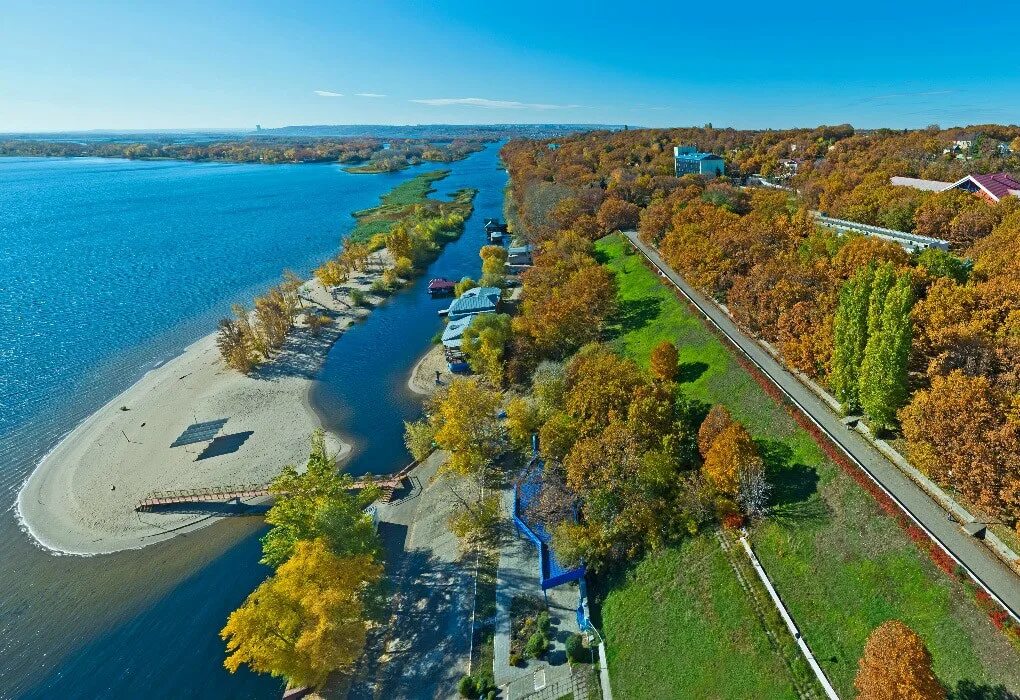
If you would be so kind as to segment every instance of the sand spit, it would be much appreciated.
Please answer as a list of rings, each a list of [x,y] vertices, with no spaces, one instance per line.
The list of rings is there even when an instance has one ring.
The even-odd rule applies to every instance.
[[[335,319],[315,336],[301,321],[288,338],[281,354],[248,376],[225,367],[211,333],[187,348],[181,355],[153,370],[73,430],[39,463],[18,494],[17,509],[24,526],[43,547],[62,553],[89,555],[139,548],[209,524],[225,514],[222,503],[154,512],[135,512],[138,502],[155,491],[260,484],[271,480],[286,464],[302,464],[307,457],[310,434],[322,425],[308,401],[309,390],[330,348],[348,326],[370,311],[365,307],[351,308],[312,279],[300,289],[306,307]],[[173,448],[169,446],[191,423],[228,418],[216,441]],[[374,254],[379,272],[366,273],[344,286],[366,291],[391,260],[386,250]],[[342,455],[348,448],[337,434],[326,435],[331,448]],[[369,307],[382,299],[368,296]]]

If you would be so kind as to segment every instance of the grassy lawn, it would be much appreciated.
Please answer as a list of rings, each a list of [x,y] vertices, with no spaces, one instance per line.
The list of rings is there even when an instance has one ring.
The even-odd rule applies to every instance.
[[[796,698],[795,690],[788,677],[781,658],[773,651],[718,542],[710,535],[701,535],[659,556],[646,558],[606,597],[601,611],[607,640],[607,655],[614,695],[622,700],[633,698],[702,698],[707,699]]]
[[[968,598],[962,587],[937,570],[854,481],[824,457],[823,452],[735,361],[728,348],[632,254],[621,236],[612,236],[597,244],[605,264],[617,274],[621,312],[612,342],[618,350],[646,366],[651,347],[665,338],[679,345],[683,384],[690,396],[708,403],[723,403],[754,434],[764,454],[774,489],[772,515],[752,533],[752,544],[819,661],[841,696],[851,697],[856,664],[870,630],[889,618],[901,619],[924,638],[933,655],[937,674],[951,690],[964,690],[967,683],[982,687],[1004,685],[1013,692],[1020,692],[1020,655]],[[646,590],[659,588],[670,574],[653,561],[644,561],[636,569],[636,579],[609,594],[603,613],[610,652],[610,670],[624,697],[652,697],[624,666],[645,656],[643,674],[669,675],[679,664],[712,675],[706,665],[689,662],[699,651],[685,641],[686,631],[672,628],[678,618],[661,616],[662,608],[655,605],[647,630],[635,630],[637,600],[647,602]],[[706,635],[725,639],[731,622],[700,615],[705,603],[692,599],[698,623]],[[672,553],[680,567],[701,565],[687,544]],[[744,650],[723,646],[720,654],[741,661]],[[675,640],[669,647],[640,641],[659,638]],[[655,629],[652,621],[670,625],[669,631]],[[955,697],[985,697],[959,692]]]

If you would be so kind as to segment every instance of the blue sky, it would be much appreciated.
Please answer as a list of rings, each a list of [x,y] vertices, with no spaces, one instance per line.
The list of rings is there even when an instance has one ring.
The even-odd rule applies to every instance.
[[[923,2],[695,2],[443,2],[338,1],[302,2],[52,2],[5,0],[0,21],[0,131],[241,127],[344,123],[433,123],[578,122],[659,126],[712,124],[739,128],[807,126],[848,121],[859,127],[907,127],[1020,121],[1020,15],[1005,4],[987,6],[982,12],[939,0]]]

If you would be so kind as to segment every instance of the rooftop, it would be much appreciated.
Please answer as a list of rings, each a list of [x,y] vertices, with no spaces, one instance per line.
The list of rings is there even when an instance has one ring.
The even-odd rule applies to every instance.
[[[450,317],[455,318],[475,313],[481,313],[494,311],[498,305],[501,295],[501,290],[496,287],[476,287],[466,291],[451,303],[449,310]]]
[[[1017,194],[1020,190],[1020,181],[1005,172],[985,174],[975,174],[969,175],[952,184],[951,187],[958,187],[969,180],[975,184],[998,201],[1007,196]]]

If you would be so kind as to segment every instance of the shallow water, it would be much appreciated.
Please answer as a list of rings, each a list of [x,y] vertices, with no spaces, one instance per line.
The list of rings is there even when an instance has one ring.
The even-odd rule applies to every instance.
[[[221,668],[223,648],[217,634],[226,616],[268,572],[258,564],[260,519],[235,518],[142,550],[90,558],[54,556],[39,549],[18,528],[12,507],[18,488],[39,458],[78,422],[152,368],[210,330],[232,301],[245,300],[274,281],[285,266],[302,273],[335,250],[339,236],[353,224],[348,212],[374,205],[379,195],[429,165],[397,174],[353,176],[329,165],[267,166],[68,159],[0,159],[0,491],[10,506],[0,526],[0,697],[278,698],[280,682],[243,671],[232,677]],[[326,419],[352,432],[361,450],[351,467],[380,473],[402,465],[401,427],[392,416],[412,416],[419,404],[399,388],[439,320],[406,310],[421,304],[421,280],[413,290],[399,294],[344,336],[331,353],[322,385],[314,392]],[[481,215],[500,214],[505,174],[497,169],[496,146],[449,167],[455,172],[438,186],[443,193],[468,184],[482,187],[475,216],[462,238],[448,247],[434,269],[457,274],[477,271]],[[353,353],[376,357],[355,374],[343,372]],[[376,319],[388,316],[399,323],[392,327]],[[330,401],[343,404],[335,416]]]

